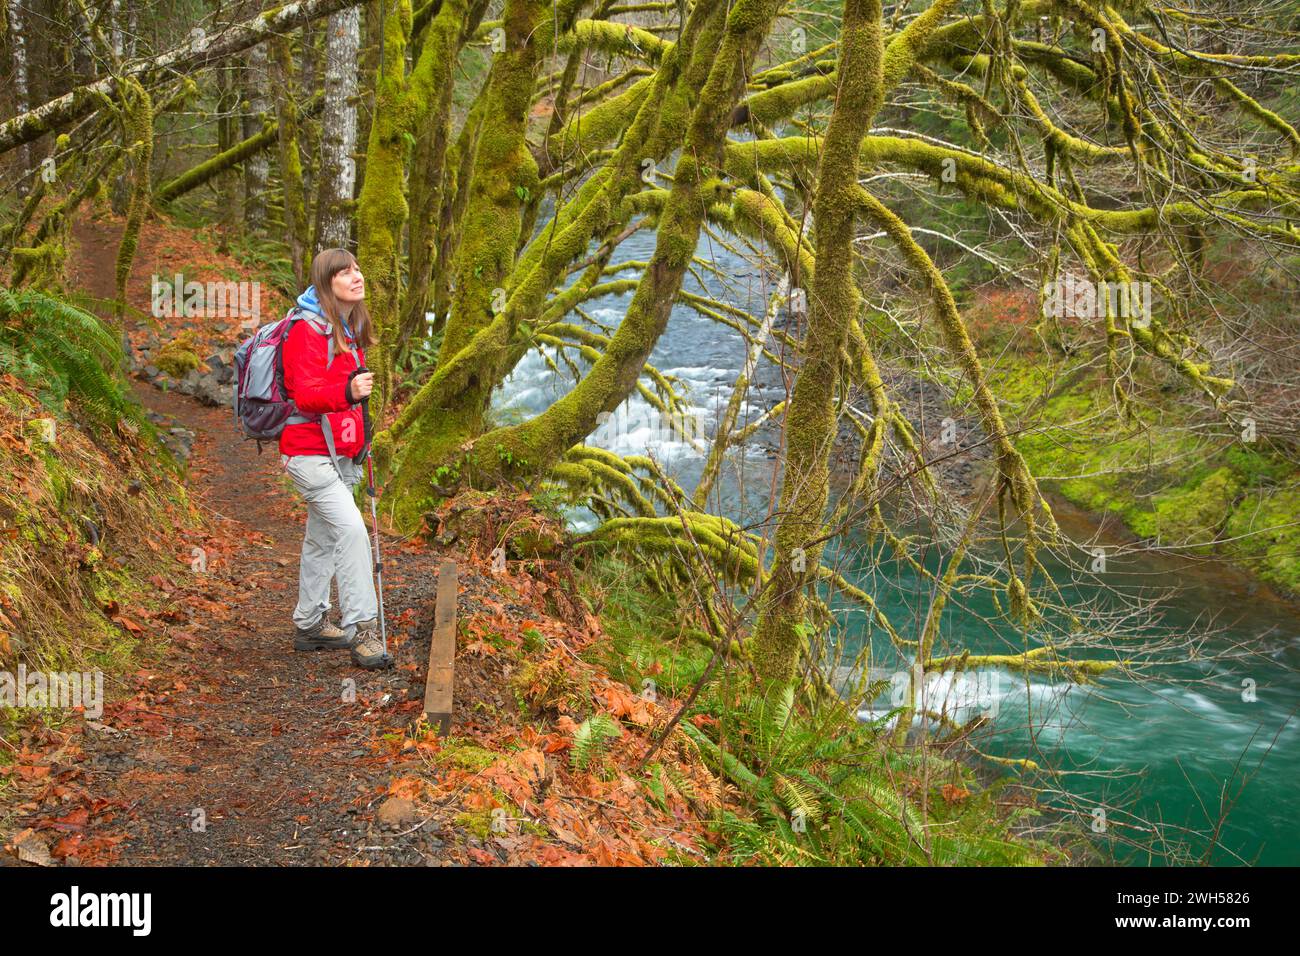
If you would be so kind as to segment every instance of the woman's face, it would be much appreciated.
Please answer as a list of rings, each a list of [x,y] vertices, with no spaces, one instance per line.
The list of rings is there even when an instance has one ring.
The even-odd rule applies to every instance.
[[[339,303],[352,304],[363,300],[365,295],[364,284],[364,278],[355,260],[351,265],[336,273],[331,280],[332,290]]]

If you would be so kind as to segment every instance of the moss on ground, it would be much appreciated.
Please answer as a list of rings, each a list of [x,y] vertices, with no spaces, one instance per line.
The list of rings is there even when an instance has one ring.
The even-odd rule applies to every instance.
[[[189,371],[199,369],[203,362],[195,350],[194,337],[191,332],[183,332],[160,348],[153,358],[153,364],[174,378],[180,379]]]
[[[1295,594],[1300,594],[1300,482],[1293,477],[1289,484],[1277,487],[1259,487],[1248,490],[1236,504],[1224,527],[1225,551],[1231,560],[1255,572],[1262,578]]]
[[[473,772],[484,770],[498,759],[499,754],[476,744],[468,738],[450,737],[443,741],[436,756],[438,763]]]
[[[1140,409],[1132,422],[1121,420],[1109,388],[1095,375],[1064,382],[1052,379],[1050,365],[1031,355],[1017,359],[1004,355],[991,375],[993,391],[1023,429],[1016,442],[1033,472],[1075,505],[1088,511],[1116,515],[1138,537],[1230,561],[1289,594],[1300,594],[1300,474],[1291,463],[1258,445],[1207,439],[1203,430],[1191,429],[1193,404],[1182,401],[1176,391],[1157,407]]]

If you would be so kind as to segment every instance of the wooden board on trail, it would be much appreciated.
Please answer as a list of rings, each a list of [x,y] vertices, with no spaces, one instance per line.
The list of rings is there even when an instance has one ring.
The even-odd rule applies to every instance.
[[[439,569],[435,599],[435,610],[424,702],[424,712],[429,723],[437,726],[439,736],[447,736],[451,723],[455,648],[456,644],[457,567],[454,561],[444,561]]]

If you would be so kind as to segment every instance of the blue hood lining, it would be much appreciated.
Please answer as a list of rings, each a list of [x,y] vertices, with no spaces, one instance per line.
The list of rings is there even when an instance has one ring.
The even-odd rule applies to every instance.
[[[306,290],[297,297],[296,304],[301,308],[322,317],[328,322],[328,318],[324,314],[317,297],[314,285],[309,285]],[[348,323],[345,319],[342,323],[347,341],[351,343],[356,341]]]

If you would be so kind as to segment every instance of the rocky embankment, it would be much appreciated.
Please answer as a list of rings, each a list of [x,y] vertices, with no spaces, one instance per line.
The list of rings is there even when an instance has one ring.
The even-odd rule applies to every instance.
[[[127,374],[151,385],[161,391],[186,395],[207,406],[232,406],[235,372],[233,361],[234,346],[216,349],[202,358],[197,352],[207,350],[193,347],[194,339],[185,335],[185,330],[175,339],[164,341],[144,322],[139,322],[132,333],[123,335],[124,370]],[[150,410],[149,417],[159,428],[161,440],[179,460],[188,461],[192,454],[195,433],[173,418]],[[218,334],[231,330],[221,322],[209,327]]]

